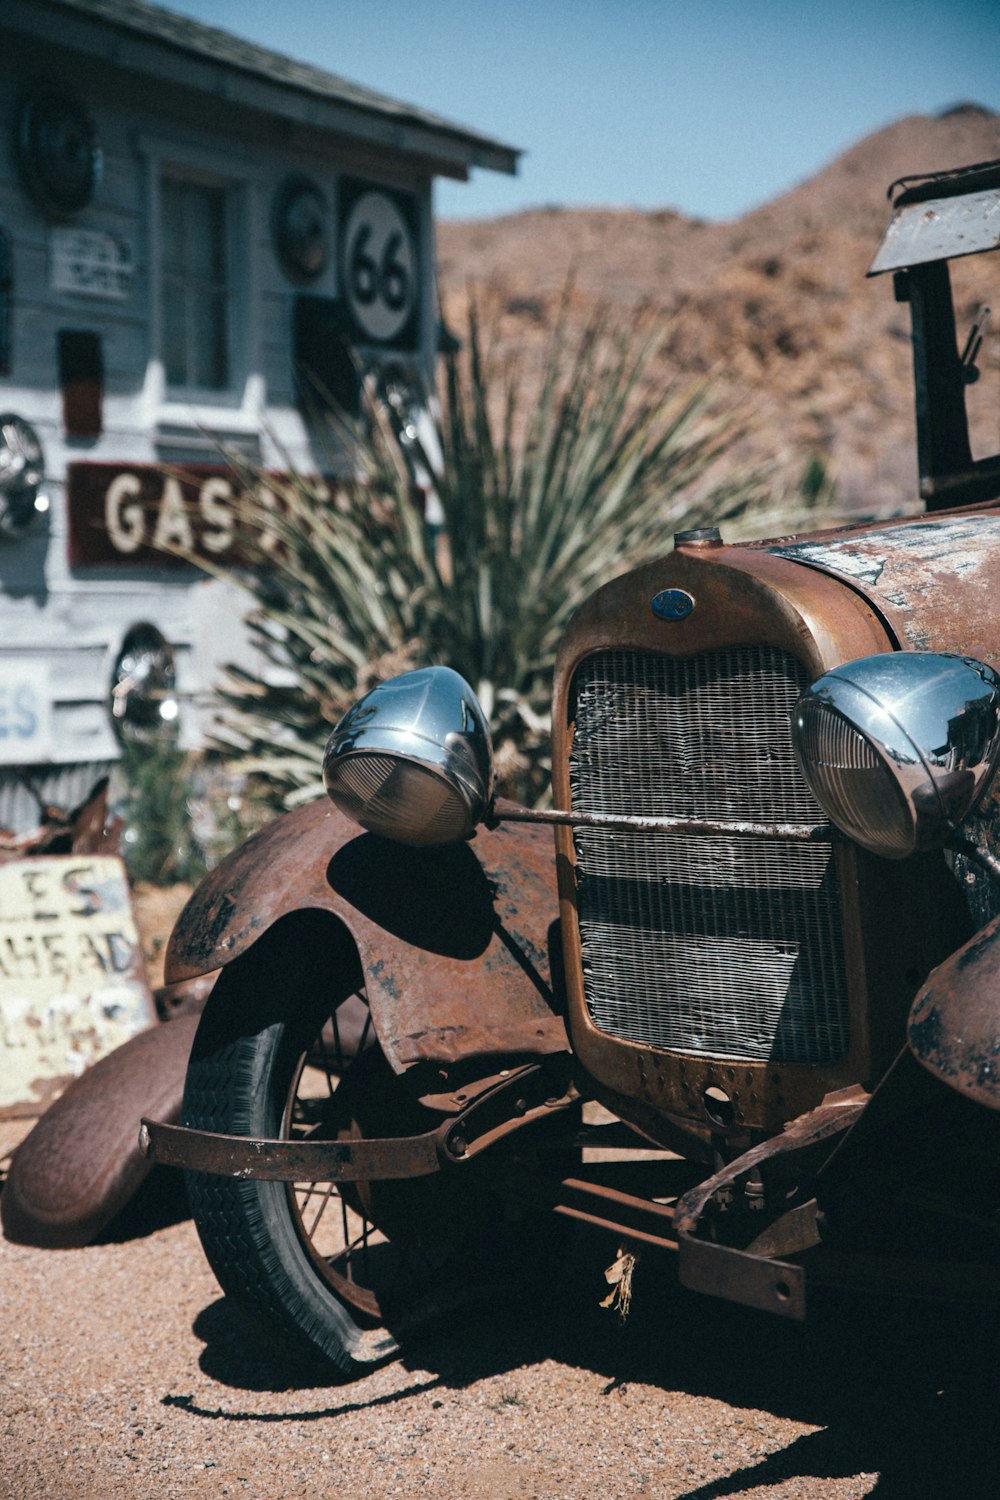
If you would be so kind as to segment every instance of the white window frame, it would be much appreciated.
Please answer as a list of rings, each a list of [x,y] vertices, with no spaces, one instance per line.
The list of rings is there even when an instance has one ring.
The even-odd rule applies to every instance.
[[[261,210],[253,162],[231,151],[219,152],[192,145],[142,137],[137,144],[147,166],[146,198],[148,233],[147,251],[150,349],[143,400],[149,424],[211,428],[223,421],[227,432],[260,431],[266,399],[260,361],[258,241]],[[223,389],[168,386],[163,356],[164,322],[161,261],[158,247],[162,244],[162,184],[165,177],[222,188],[226,195],[228,385]]]
[[[235,335],[233,309],[235,287],[232,245],[234,236],[234,202],[231,187],[201,174],[181,173],[165,167],[159,178],[161,213],[170,193],[180,198],[182,217],[187,223],[195,194],[204,195],[202,201],[211,203],[212,257],[221,249],[220,263],[209,274],[196,276],[187,258],[191,246],[184,237],[181,275],[161,261],[158,272],[161,325],[160,354],[164,361],[168,393],[208,400],[224,396],[233,389],[235,369]],[[203,308],[211,325],[204,333],[220,346],[208,355],[213,369],[204,368],[202,373],[223,376],[203,384],[187,377],[205,350],[197,347],[199,327],[192,319],[191,291],[211,292],[211,306]],[[182,313],[180,329],[170,328],[171,343],[180,331],[180,348],[174,349],[186,373],[180,380],[171,377],[164,345],[167,334],[167,309],[179,294],[182,306],[173,310]],[[157,244],[162,246],[165,238],[161,232]]]

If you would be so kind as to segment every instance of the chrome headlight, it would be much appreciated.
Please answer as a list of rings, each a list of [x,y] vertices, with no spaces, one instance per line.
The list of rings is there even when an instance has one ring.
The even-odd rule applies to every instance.
[[[944,843],[970,811],[994,774],[1000,749],[1000,678],[991,667],[970,658],[942,654],[886,653],[848,663],[820,677],[799,700],[793,724],[793,743],[809,783],[833,823],[852,840],[882,857],[897,858]]]
[[[493,767],[489,732],[483,712],[472,690],[460,675],[446,667],[430,667],[404,674],[378,685],[349,711],[330,735],[322,769],[329,796],[346,814],[371,831],[411,846],[445,844],[465,839],[484,816],[492,795]]]
[[[113,669],[111,700],[113,725],[119,736],[140,740],[171,739],[177,734],[179,708],[176,693],[176,667],[173,649],[160,630],[152,624],[140,622],[127,631]]]
[[[23,535],[43,503],[39,493],[44,474],[44,459],[40,441],[33,427],[17,415],[8,412],[0,415],[0,539],[16,539]]]

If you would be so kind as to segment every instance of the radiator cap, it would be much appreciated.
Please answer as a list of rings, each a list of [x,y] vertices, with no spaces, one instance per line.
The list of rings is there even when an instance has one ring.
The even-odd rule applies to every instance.
[[[674,548],[687,547],[713,547],[723,545],[720,531],[718,527],[713,526],[679,531],[674,536]]]

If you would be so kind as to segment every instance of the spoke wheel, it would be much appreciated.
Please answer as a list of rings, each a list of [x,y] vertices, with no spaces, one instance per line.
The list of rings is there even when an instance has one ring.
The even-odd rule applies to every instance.
[[[457,1206],[454,1183],[444,1190],[438,1177],[393,1182],[295,1183],[287,1185],[290,1210],[301,1241],[318,1274],[351,1310],[374,1325],[394,1319],[413,1322],[435,1300],[439,1285],[455,1255],[454,1233],[442,1217]],[[356,1140],[377,1135],[401,1136],[430,1130],[439,1119],[407,1096],[371,1035],[370,1023],[359,1055],[344,1058],[326,1028],[325,1042],[304,1056],[290,1092],[281,1135],[300,1140]]]
[[[189,1200],[204,1249],[226,1295],[292,1347],[321,1354],[349,1377],[398,1352],[399,1341],[415,1328],[497,1291],[522,1261],[528,1218],[511,1185],[529,1179],[533,1165],[505,1151],[424,1178],[340,1184],[261,1181],[188,1173]],[[222,973],[205,1008],[192,1051],[185,1092],[184,1124],[228,1134],[280,1138],[345,1140],[423,1134],[441,1119],[411,1096],[378,1047],[363,998],[357,957],[338,929],[321,917],[305,916],[280,923]]]

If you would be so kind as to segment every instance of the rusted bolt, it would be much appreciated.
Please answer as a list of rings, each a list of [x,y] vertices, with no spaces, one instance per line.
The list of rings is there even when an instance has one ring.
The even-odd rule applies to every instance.
[[[527,1112],[528,1106],[527,1100],[524,1098],[518,1098],[514,1104],[514,1112],[519,1116],[523,1115]]]
[[[460,1157],[465,1155],[467,1151],[467,1143],[464,1137],[458,1132],[453,1132],[448,1138],[448,1148],[453,1155]]]

